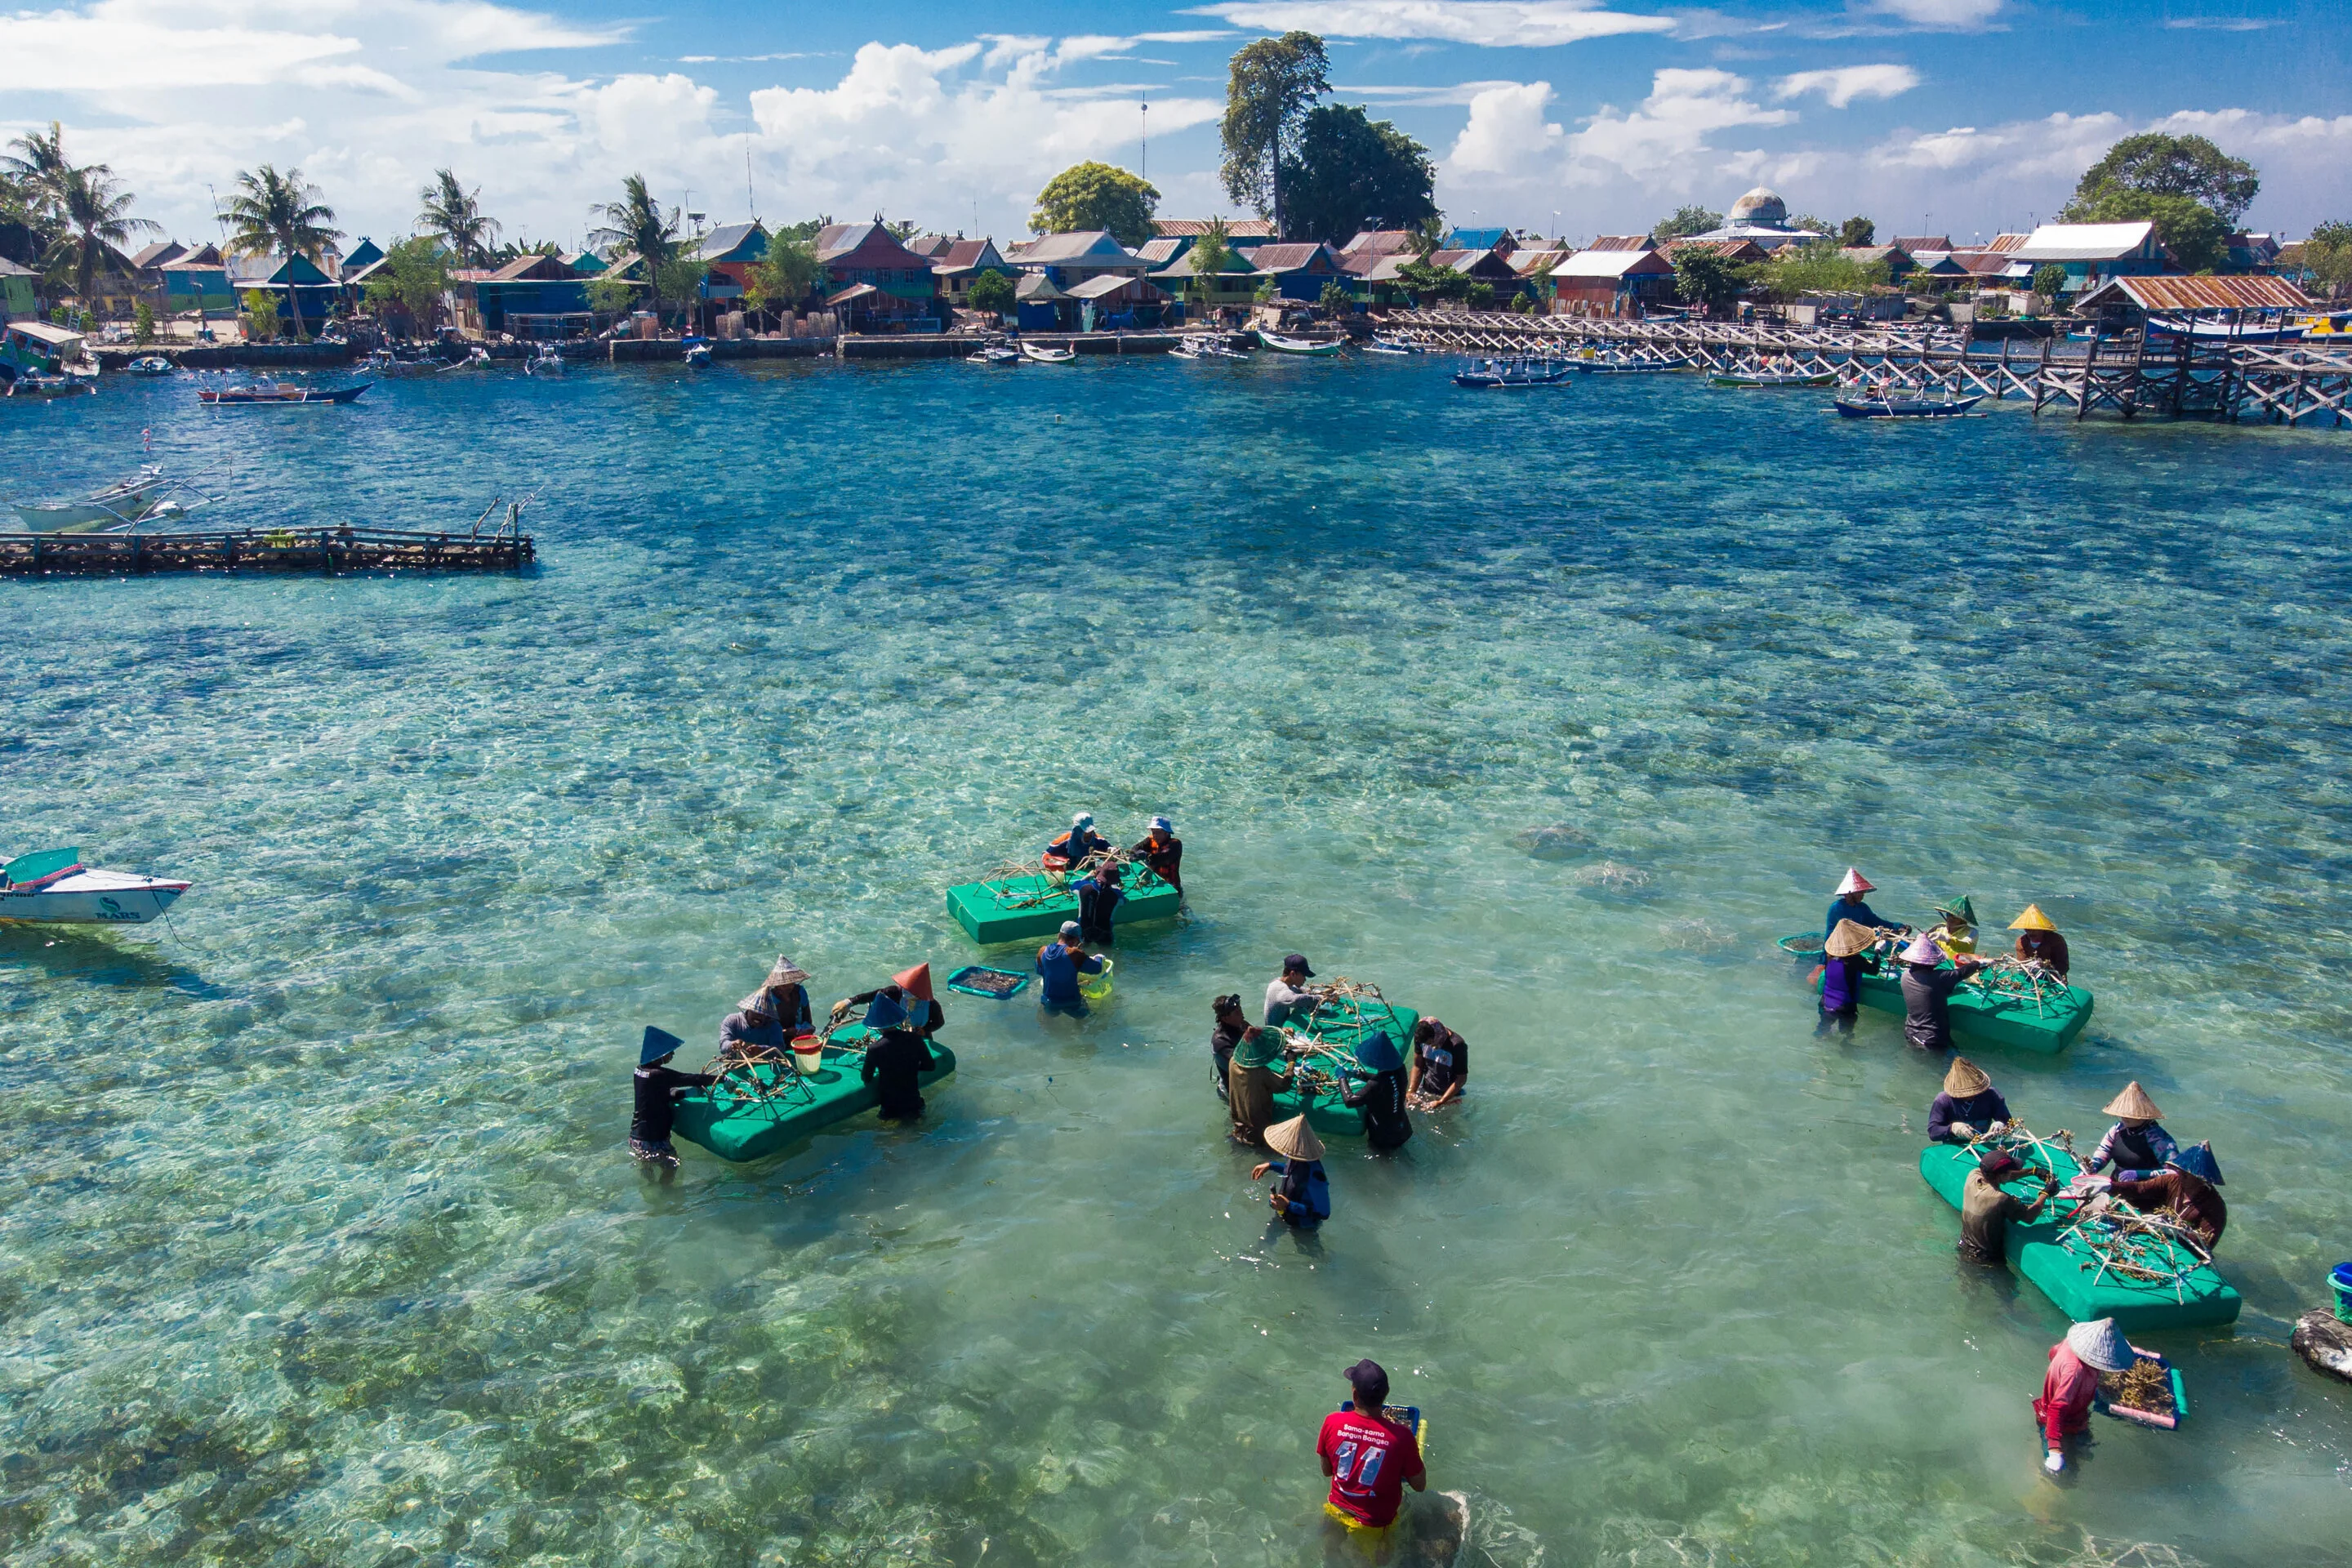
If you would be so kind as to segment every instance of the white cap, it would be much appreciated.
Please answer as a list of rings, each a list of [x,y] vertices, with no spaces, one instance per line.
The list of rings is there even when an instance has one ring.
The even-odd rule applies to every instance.
[[[1073,816],[1072,827],[1080,829],[1093,827],[1095,819],[1091,813],[1082,811]]]
[[[1166,816],[1156,816],[1151,818],[1149,826],[1151,830],[1172,832],[1172,823]]]
[[[1903,962],[1917,964],[1939,964],[1945,957],[1943,950],[1923,931],[1901,954]]]

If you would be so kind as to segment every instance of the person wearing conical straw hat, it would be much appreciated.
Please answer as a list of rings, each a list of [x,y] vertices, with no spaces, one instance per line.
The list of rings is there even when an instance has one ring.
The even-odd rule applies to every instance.
[[[2216,1189],[2223,1181],[2208,1141],[2181,1149],[2168,1161],[2165,1170],[2142,1179],[2116,1179],[2111,1191],[2146,1214],[2162,1214],[2196,1237],[2209,1251],[2216,1247],[2227,1225],[2227,1206]]]
[[[780,954],[761,986],[744,997],[723,1021],[719,1032],[720,1055],[743,1059],[781,1059],[793,1038],[813,1032],[812,1014],[805,985],[810,976],[785,955]]]
[[[1832,1032],[1852,1034],[1858,1012],[1862,975],[1876,972],[1876,961],[1871,953],[1880,932],[1853,920],[1840,920],[1824,942],[1816,1038]]]
[[[924,1114],[925,1103],[919,1091],[919,1078],[938,1065],[929,1050],[929,1040],[944,1023],[944,1008],[934,997],[927,961],[897,973],[889,985],[847,999],[850,1005],[866,1004],[866,1026],[877,1032],[861,1062],[862,1081],[878,1085],[878,1112],[885,1120],[913,1120]]]
[[[1976,922],[1971,901],[1968,895],[1962,894],[1934,906],[1940,920],[1928,931],[1947,952],[1956,956],[1976,952]]]
[[[1305,1229],[1316,1229],[1332,1214],[1328,1181],[1321,1161],[1325,1148],[1303,1114],[1267,1128],[1265,1138],[1265,1147],[1283,1158],[1257,1164],[1250,1173],[1254,1183],[1272,1171],[1280,1177],[1269,1196],[1275,1214],[1289,1225]]]
[[[1987,961],[1972,955],[1959,955],[1950,959],[1950,967],[1943,967],[1947,954],[1932,937],[1922,932],[1899,954],[1904,967],[1901,984],[1906,1007],[1905,1037],[1913,1047],[1924,1051],[1949,1050],[1952,1041],[1948,1005],[1951,994],[1960,984],[1984,967]]]
[[[1876,889],[1857,869],[1850,867],[1836,889],[1824,923],[1824,941],[1833,931],[1841,921],[1850,920],[1873,930],[1897,933],[1906,928],[1878,917],[1864,900],[1864,895]]]
[[[2179,1152],[2175,1140],[2159,1125],[2160,1110],[2136,1079],[2102,1110],[2118,1119],[2101,1139],[2083,1170],[2098,1173],[2112,1161],[2117,1181],[2143,1179],[2161,1170]]]
[[[2042,1394],[2032,1402],[2045,1449],[2044,1471],[2054,1475],[2063,1471],[2066,1439],[2086,1430],[2100,1373],[2119,1373],[2131,1365],[2137,1355],[2111,1317],[2074,1324],[2059,1344],[2051,1348]]]
[[[629,1147],[633,1156],[646,1167],[659,1170],[666,1184],[679,1163],[671,1138],[677,1100],[689,1089],[709,1087],[716,1080],[712,1075],[685,1073],[668,1066],[683,1041],[656,1027],[647,1026],[642,1038],[640,1062],[634,1073],[634,1102]]]
[[[1965,1057],[1955,1057],[1948,1066],[1941,1089],[1931,1104],[1927,1134],[1933,1142],[1967,1143],[1984,1134],[2005,1132],[2012,1113],[1985,1071]]]
[[[2014,951],[2018,960],[2041,963],[2053,971],[2062,981],[2067,978],[2070,968],[2070,952],[2065,940],[2037,905],[2029,904],[2009,929],[2020,932]]]

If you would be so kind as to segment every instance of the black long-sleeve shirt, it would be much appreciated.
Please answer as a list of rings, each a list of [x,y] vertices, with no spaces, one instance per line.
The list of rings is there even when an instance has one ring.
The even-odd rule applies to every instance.
[[[879,1113],[885,1120],[921,1117],[926,1105],[919,1091],[919,1076],[937,1065],[921,1036],[897,1028],[883,1031],[866,1052],[861,1071],[862,1081],[872,1083],[879,1079]]]
[[[1367,1140],[1375,1149],[1391,1149],[1402,1145],[1412,1136],[1412,1128],[1406,1109],[1406,1072],[1401,1068],[1380,1073],[1357,1089],[1343,1095],[1344,1103],[1360,1110]]]
[[[666,1143],[670,1137],[677,1099],[690,1089],[707,1087],[714,1081],[713,1076],[681,1072],[659,1064],[635,1068],[634,1079],[634,1110],[630,1137],[646,1143]]]

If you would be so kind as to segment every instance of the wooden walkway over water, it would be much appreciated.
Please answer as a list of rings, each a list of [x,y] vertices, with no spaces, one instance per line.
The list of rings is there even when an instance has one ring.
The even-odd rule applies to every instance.
[[[520,571],[535,563],[533,539],[510,531],[500,533],[429,532],[335,527],[202,532],[0,534],[0,575],[128,575],[161,573],[319,573]]]
[[[1972,341],[1968,327],[1838,329],[1678,321],[1625,321],[1493,313],[1400,311],[1386,319],[1384,329],[1428,347],[1481,353],[1574,355],[1613,353],[1649,360],[1685,360],[1711,374],[1751,374],[1764,368],[1835,374],[1841,386],[1887,385],[1904,392],[2028,399],[2037,414],[2056,409],[2080,419],[2105,409],[2129,419],[2142,414],[2345,427],[2352,422],[2352,344],[2249,343],[2136,334],[2083,342],[2063,339]]]

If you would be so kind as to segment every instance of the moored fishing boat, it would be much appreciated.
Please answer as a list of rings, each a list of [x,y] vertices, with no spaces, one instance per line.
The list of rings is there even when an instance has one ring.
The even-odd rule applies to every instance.
[[[167,477],[159,465],[144,465],[134,475],[79,500],[47,502],[12,502],[26,531],[44,533],[111,532],[132,529],[142,522],[184,517],[192,506],[173,497],[172,491],[191,488],[186,482]]]
[[[1510,389],[1565,385],[1576,371],[1570,363],[1549,360],[1510,359],[1474,359],[1468,370],[1454,374],[1453,380],[1457,386],[1483,389]]]
[[[10,398],[31,400],[76,396],[95,394],[96,385],[85,378],[51,374],[32,371],[20,371],[6,384],[5,395]]]
[[[124,368],[131,374],[151,376],[173,374],[178,367],[173,361],[161,355],[144,355],[131,360]]]
[[[1254,333],[1262,346],[1277,353],[1303,355],[1333,355],[1338,353],[1342,344],[1339,339],[1324,340],[1301,337],[1272,331],[1259,327]]]
[[[200,402],[211,405],[252,405],[350,404],[368,391],[373,382],[362,382],[347,387],[326,389],[311,388],[290,383],[259,384],[245,387],[197,391]]]
[[[1609,355],[1587,356],[1575,362],[1578,371],[1591,374],[1650,374],[1678,371],[1687,368],[1691,362],[1685,357],[1672,357],[1651,359],[1612,353]]]
[[[813,1072],[804,1071],[795,1060],[733,1064],[709,1088],[688,1091],[677,1102],[672,1132],[730,1162],[754,1162],[803,1141],[822,1129],[877,1108],[880,1091],[861,1078],[866,1047],[876,1037],[862,1025],[851,1025],[835,1031],[818,1047]],[[925,1090],[954,1071],[957,1059],[949,1048],[933,1041],[928,1046],[936,1067],[916,1079]]]
[[[1010,866],[978,881],[952,886],[946,891],[947,910],[976,942],[982,946],[1054,935],[1065,921],[1079,918],[1079,900],[1072,878]],[[1129,863],[1121,876],[1124,896],[1113,913],[1113,926],[1176,917],[1181,899],[1176,889],[1141,866]]]
[[[83,866],[79,849],[70,847],[27,854],[0,866],[0,922],[32,924],[141,924],[160,917],[193,885],[189,882],[105,870]]]
[[[684,341],[684,363],[691,368],[706,368],[713,363],[713,353],[710,343],[698,338],[689,338]]]
[[[1019,346],[1022,356],[1033,362],[1048,364],[1065,364],[1074,363],[1077,356],[1073,349],[1055,348],[1024,342]]]
[[[1709,377],[1710,384],[1717,387],[1741,389],[1759,389],[1786,387],[1826,387],[1836,385],[1837,375],[1834,371],[1810,373],[1792,371],[1759,371],[1754,373],[1737,372],[1714,374]]]
[[[967,363],[993,367],[1014,367],[1021,363],[1022,355],[1013,348],[1001,343],[991,343],[965,357]]]
[[[1984,395],[1979,394],[1958,400],[1948,396],[1940,399],[1897,397],[1839,397],[1834,401],[1840,416],[1849,418],[1914,417],[1950,417],[1964,414],[1982,400]]]

